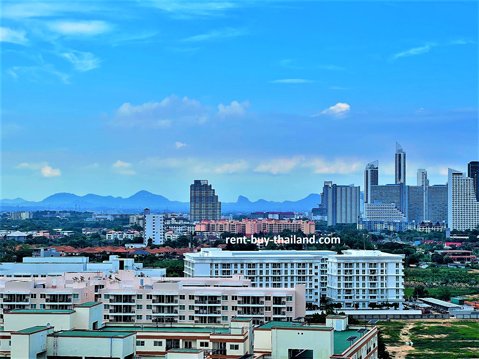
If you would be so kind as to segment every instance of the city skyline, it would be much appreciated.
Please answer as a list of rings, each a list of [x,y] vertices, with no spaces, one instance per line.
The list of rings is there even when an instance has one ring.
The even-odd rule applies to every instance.
[[[364,185],[363,172],[366,164],[379,159],[380,183],[394,183],[394,143],[399,141],[408,155],[407,183],[416,183],[416,169],[426,168],[431,184],[446,184],[448,167],[465,172],[468,161],[478,158],[477,105],[477,3],[297,3],[282,1],[233,3],[212,1],[200,3],[170,1],[128,2],[119,7],[103,3],[50,3],[2,1],[2,5],[2,102],[2,181],[0,197],[39,200],[58,192],[127,196],[143,189],[182,201],[188,200],[188,186],[196,178],[208,178],[224,202],[234,201],[240,193],[251,199],[290,200],[320,192],[325,179],[340,184]],[[362,12],[370,13],[370,18],[356,16]]]

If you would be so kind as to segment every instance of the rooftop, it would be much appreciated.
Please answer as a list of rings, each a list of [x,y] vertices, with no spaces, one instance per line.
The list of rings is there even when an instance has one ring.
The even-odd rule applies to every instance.
[[[329,331],[333,329],[324,325],[309,325],[302,322],[298,322],[276,321],[272,321],[267,323],[266,323],[258,327],[258,329],[263,329],[284,328],[293,328],[310,329],[327,330]]]
[[[362,334],[360,333],[356,330],[347,330],[343,331],[334,331],[334,354],[341,354],[353,344],[357,341],[362,337]],[[356,337],[353,341],[349,341],[346,339],[351,338]]]
[[[23,329],[16,332],[16,333],[25,334],[31,334],[51,328],[48,326],[34,326],[32,327]]]
[[[84,302],[86,303],[82,303],[78,305],[76,305],[76,307],[83,308],[85,308],[94,307],[94,306],[102,304],[103,303],[97,302]]]
[[[57,310],[49,309],[16,309],[11,311],[7,314],[70,314],[74,313],[74,310],[70,310],[64,309],[66,310],[56,309]]]
[[[113,331],[81,330],[67,330],[63,331],[60,331],[53,334],[54,336],[63,337],[88,337],[109,338],[123,338],[136,334],[132,331],[129,332],[125,331]]]
[[[230,334],[230,328],[220,327],[193,327],[195,326],[187,327],[176,327],[172,326],[164,327],[142,326],[106,326],[102,328],[101,327],[101,331],[120,331],[143,332],[184,332],[201,333],[224,334]]]

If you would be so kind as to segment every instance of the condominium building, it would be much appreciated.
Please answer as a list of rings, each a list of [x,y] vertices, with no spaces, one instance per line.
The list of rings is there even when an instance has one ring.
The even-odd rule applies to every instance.
[[[378,304],[388,303],[391,304],[397,303],[398,308],[402,308],[402,304],[404,300],[404,270],[403,265],[404,255],[398,255],[386,253],[378,251],[362,250],[343,250],[342,254],[329,256],[328,261],[327,273],[328,277],[327,288],[327,296],[336,302],[341,304],[343,308],[347,308],[368,309],[371,303]]]
[[[220,234],[226,232],[249,236],[260,233],[271,234],[279,234],[285,230],[293,232],[302,232],[306,235],[310,235],[315,233],[315,225],[314,221],[290,219],[243,219],[241,220],[221,220],[211,221],[205,220],[200,222],[195,225],[195,230],[197,233]]]
[[[338,224],[346,224],[357,223],[360,215],[360,187],[352,185],[340,185],[334,184],[330,181],[324,181],[323,191],[321,197],[322,202],[321,205],[327,209],[327,220],[328,226],[334,226]]]
[[[327,279],[327,257],[336,253],[332,251],[296,251],[292,250],[280,251],[273,250],[253,251],[224,251],[219,248],[202,248],[200,253],[185,253],[184,272],[186,277],[229,277],[235,274],[240,274],[251,280],[252,286],[262,288],[293,288],[299,284],[303,284],[306,289],[306,301],[312,303],[319,304],[320,298],[326,295]]]
[[[468,163],[468,177],[473,179],[474,187],[475,192],[477,201],[479,201],[479,161],[472,161]]]
[[[158,214],[145,214],[144,240],[146,245],[151,239],[152,244],[156,245],[160,245],[164,243],[164,215]]]
[[[395,184],[405,184],[406,182],[406,154],[399,143],[396,143],[395,164]]]
[[[474,229],[479,226],[479,202],[476,197],[474,186],[474,179],[470,177],[466,177],[463,173],[455,170],[449,169],[448,174],[448,227],[452,230],[457,230],[461,231]]]
[[[27,310],[41,309],[46,310],[72,310],[76,305],[92,301],[102,301],[104,305],[104,321],[112,323],[137,323],[141,324],[162,323],[201,324],[226,324],[233,318],[251,318],[254,324],[261,324],[271,320],[280,321],[291,321],[305,314],[304,286],[298,285],[293,288],[253,288],[250,280],[237,276],[230,278],[161,278],[137,277],[133,271],[121,271],[112,275],[105,275],[101,273],[66,273],[61,276],[34,279],[30,278],[6,278],[0,281],[0,321],[4,314],[16,309]]]
[[[370,201],[371,186],[376,185],[378,185],[379,175],[379,170],[378,161],[373,161],[375,162],[368,163],[365,169],[364,176],[364,203],[369,203]]]
[[[329,297],[332,301],[340,303],[346,307],[350,305],[349,296],[345,299],[345,293],[339,291],[342,287],[338,287],[339,278],[347,273],[348,291],[351,277],[361,288],[361,300],[367,307],[369,303],[396,302],[400,304],[403,302],[403,285],[404,271],[402,262],[405,256],[399,255],[392,255],[378,251],[343,251],[343,255],[330,251],[296,251],[292,250],[278,251],[226,251],[216,248],[202,249],[201,252],[185,254],[185,277],[229,277],[235,274],[241,274],[250,279],[253,286],[263,288],[293,288],[300,283],[306,286],[306,302],[319,304],[322,297]],[[358,268],[351,274],[349,266],[354,263]],[[348,272],[343,271],[343,262],[347,264]],[[366,285],[371,281],[371,287]],[[362,294],[364,289],[364,299]]]
[[[190,187],[190,220],[194,222],[205,220],[219,220],[221,217],[221,202],[219,202],[218,198],[211,184],[208,184],[208,180],[195,180],[193,184]]]

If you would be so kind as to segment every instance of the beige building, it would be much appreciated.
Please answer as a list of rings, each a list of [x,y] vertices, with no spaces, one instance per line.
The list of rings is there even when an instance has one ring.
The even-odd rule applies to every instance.
[[[298,285],[293,288],[254,288],[250,281],[240,276],[229,278],[165,278],[137,277],[134,271],[120,271],[111,276],[100,273],[66,273],[62,276],[39,278],[4,278],[0,280],[0,321],[5,314],[14,309],[33,310],[73,310],[76,305],[91,301],[102,301],[104,305],[104,320],[113,323],[134,323],[227,324],[234,318],[251,318],[254,324],[261,324],[272,320],[279,321],[291,321],[305,315],[304,285]]]

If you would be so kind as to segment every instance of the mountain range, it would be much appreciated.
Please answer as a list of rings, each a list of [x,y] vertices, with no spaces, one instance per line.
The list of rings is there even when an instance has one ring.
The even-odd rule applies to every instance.
[[[183,202],[170,200],[164,196],[151,193],[143,190],[138,192],[131,196],[126,198],[91,194],[80,196],[70,193],[56,193],[38,202],[25,200],[21,198],[0,200],[0,210],[5,211],[34,210],[66,210],[89,211],[112,213],[140,212],[145,208],[149,208],[154,212],[189,212],[189,202]],[[285,201],[281,202],[269,201],[262,199],[255,201],[250,201],[247,197],[239,196],[236,202],[226,202],[222,203],[222,213],[245,213],[259,211],[290,211],[299,212],[310,211],[313,207],[317,207],[321,200],[319,194],[311,194],[304,198],[296,201]]]

